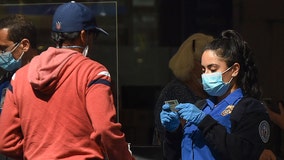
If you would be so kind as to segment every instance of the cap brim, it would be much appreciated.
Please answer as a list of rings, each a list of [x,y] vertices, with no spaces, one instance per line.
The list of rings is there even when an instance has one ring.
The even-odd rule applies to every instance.
[[[96,27],[96,31],[97,30],[102,33],[108,36],[109,35],[106,31],[99,27]]]

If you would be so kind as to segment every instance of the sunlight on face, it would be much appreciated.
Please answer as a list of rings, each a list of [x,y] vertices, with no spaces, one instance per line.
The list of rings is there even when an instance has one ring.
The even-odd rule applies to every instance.
[[[205,50],[202,55],[201,60],[202,69],[203,73],[209,73],[220,72],[224,72],[228,67],[224,59],[218,57],[215,50]]]

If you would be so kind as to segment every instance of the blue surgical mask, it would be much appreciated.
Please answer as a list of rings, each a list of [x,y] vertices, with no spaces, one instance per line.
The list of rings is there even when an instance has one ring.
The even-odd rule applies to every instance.
[[[21,55],[17,60],[14,59],[12,53],[19,45],[21,43],[17,43],[19,44],[16,44],[14,48],[10,51],[7,51],[3,53],[0,53],[0,67],[8,71],[14,71],[20,68],[21,66],[21,59],[24,53],[24,51]]]
[[[223,82],[222,78],[222,74],[223,74],[228,71],[231,67],[222,73],[220,72],[211,73],[207,74],[202,74],[202,82],[204,91],[206,91],[209,95],[214,96],[221,96],[225,94],[228,90],[230,86],[230,83],[233,78],[233,77],[231,78],[229,82]]]

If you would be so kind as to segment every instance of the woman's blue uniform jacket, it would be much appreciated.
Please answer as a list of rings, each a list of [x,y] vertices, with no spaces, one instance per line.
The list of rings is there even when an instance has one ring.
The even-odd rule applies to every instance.
[[[270,127],[268,122],[269,118],[266,112],[264,105],[258,100],[251,98],[243,98],[242,89],[238,89],[232,93],[215,106],[214,102],[210,99],[206,99],[205,105],[199,107],[208,115],[202,120],[198,126],[188,123],[184,127],[184,134],[182,142],[182,160],[209,160],[220,159],[224,160],[229,159],[234,159],[238,160],[247,159],[253,160],[258,159],[264,148],[264,145],[268,142],[270,133]]]

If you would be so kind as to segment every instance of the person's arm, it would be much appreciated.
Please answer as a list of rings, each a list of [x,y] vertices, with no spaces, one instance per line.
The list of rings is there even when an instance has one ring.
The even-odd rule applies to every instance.
[[[0,152],[12,158],[17,159],[22,159],[23,157],[23,135],[21,131],[21,127],[18,108],[17,109],[13,94],[11,90],[7,90],[4,103],[2,112],[0,116]]]
[[[278,105],[280,112],[280,113],[273,112],[271,109],[270,110],[268,106],[267,108],[269,115],[270,119],[277,125],[282,129],[284,129],[284,108],[283,108],[284,106],[282,102],[279,102]]]
[[[156,126],[154,126],[158,129],[159,133],[160,134],[158,135],[163,137],[160,137],[161,141],[161,146],[163,151],[163,155],[164,159],[171,160],[177,160],[181,158],[181,142],[183,133],[183,129],[180,124],[178,128],[178,129],[174,131],[171,132],[167,131],[166,130],[164,126],[162,126],[160,116],[160,112],[158,115],[158,112],[155,118],[156,120]],[[164,103],[161,103],[161,106],[158,108],[161,110]],[[163,102],[166,100],[170,100],[168,99],[164,99]]]
[[[104,153],[107,158],[111,160],[130,160],[134,159],[128,149],[128,143],[126,142],[125,135],[121,130],[121,124],[116,122],[116,110],[114,104],[113,97],[110,85],[110,77],[105,74],[99,74],[93,78],[95,80],[91,84],[86,94],[86,105],[89,116],[94,129],[94,131],[91,135],[91,139],[97,142],[101,146]]]
[[[268,116],[265,112],[265,109],[261,110],[257,110],[260,104],[253,104],[253,102],[250,102],[252,106],[244,105],[240,108],[244,109],[241,111],[235,107],[234,110],[231,115],[231,120],[232,124],[231,133],[228,133],[225,127],[221,125],[215,120],[211,116],[207,115],[200,123],[198,126],[203,133],[205,139],[215,154],[222,159],[259,159],[260,156],[264,149],[264,145],[268,139],[270,134],[268,130],[270,126],[269,127],[268,120]],[[251,107],[253,109],[247,109]],[[234,111],[236,112],[232,115]]]
[[[176,131],[172,132],[165,131],[165,139],[163,143],[163,158],[167,160],[177,160],[181,158],[181,143],[183,135],[183,129],[181,125],[180,125],[178,129]]]
[[[190,102],[194,103],[196,101],[196,97],[194,95],[184,83],[178,80],[174,80],[167,84],[167,85],[161,92],[156,104],[155,109],[155,126],[158,130],[159,134],[159,136],[161,136],[163,151],[163,155],[164,159],[171,160],[177,160],[181,158],[181,145],[183,134],[183,129],[181,125],[179,127],[176,131],[172,132],[170,132],[166,131],[164,127],[162,126],[160,117],[160,113],[162,110],[162,105],[163,107],[165,101],[177,99],[179,103],[184,102]]]

